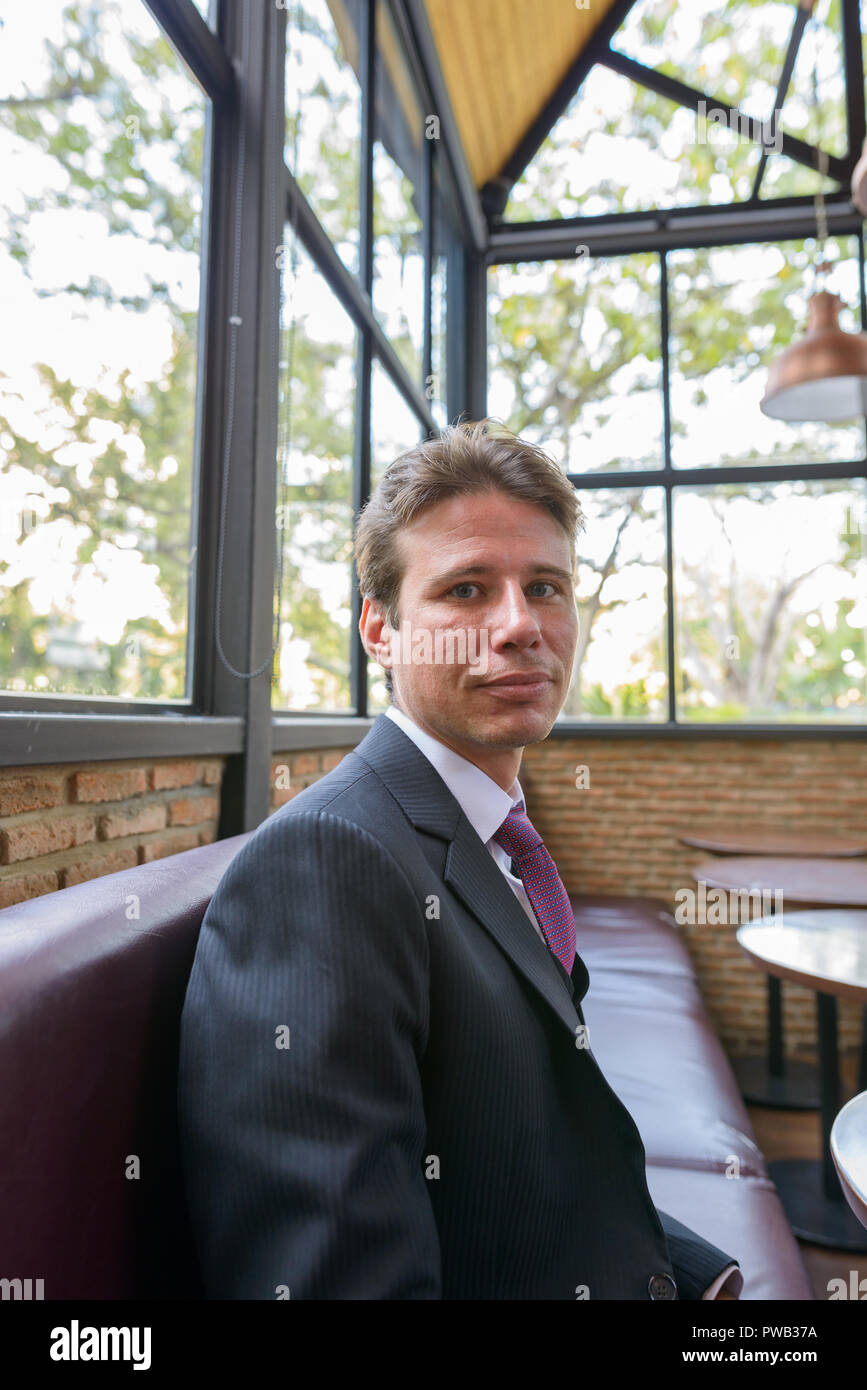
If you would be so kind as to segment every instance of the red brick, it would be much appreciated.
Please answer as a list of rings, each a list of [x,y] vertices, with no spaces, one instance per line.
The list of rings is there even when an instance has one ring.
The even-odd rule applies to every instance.
[[[147,774],[144,768],[116,769],[105,768],[97,771],[79,771],[73,774],[73,799],[78,802],[92,803],[118,800],[144,792],[147,788]]]
[[[61,805],[64,799],[66,774],[35,771],[10,771],[0,774],[0,818]]]
[[[321,769],[320,766],[321,754],[313,752],[290,755],[289,760],[293,777],[319,773]]]
[[[0,835],[0,858],[2,862],[8,864],[71,848],[94,840],[96,833],[94,817],[72,815],[52,818],[32,819],[21,824],[7,827]]]
[[[224,766],[222,761],[203,762],[202,782],[206,785],[220,785],[222,781]]]
[[[56,890],[58,886],[57,872],[44,870],[14,877],[0,880],[0,909],[37,897]]]
[[[212,827],[199,831],[198,836],[199,845],[207,845],[215,842],[216,836],[216,829]]]
[[[184,830],[171,835],[165,835],[146,842],[140,846],[140,863],[147,863],[195,848],[199,842],[198,833],[194,830]]]
[[[67,887],[135,866],[139,857],[135,847],[118,848],[108,853],[97,855],[66,867],[60,871],[63,887]]]
[[[124,836],[151,832],[162,828],[166,825],[167,813],[165,803],[161,802],[138,806],[134,805],[128,810],[119,810],[100,816],[99,827],[100,839],[107,840]]]
[[[197,761],[176,761],[156,764],[151,771],[151,785],[153,790],[173,789],[194,784],[201,778],[201,764]]]
[[[197,825],[208,820],[216,820],[219,813],[219,801],[215,796],[207,795],[194,797],[177,799],[169,803],[170,825]]]

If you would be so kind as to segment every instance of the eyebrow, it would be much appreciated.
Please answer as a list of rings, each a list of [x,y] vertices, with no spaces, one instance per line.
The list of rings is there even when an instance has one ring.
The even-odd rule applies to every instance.
[[[437,587],[442,584],[462,578],[475,575],[481,576],[496,573],[495,567],[481,564],[472,564],[455,567],[439,575],[432,576],[428,583],[427,587]],[[534,562],[528,566],[529,572],[535,575],[547,574],[556,575],[571,583],[573,579],[573,574],[555,565],[539,562]]]

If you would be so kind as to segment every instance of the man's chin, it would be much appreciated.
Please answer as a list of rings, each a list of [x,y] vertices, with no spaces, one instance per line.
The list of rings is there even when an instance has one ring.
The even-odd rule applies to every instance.
[[[556,711],[534,707],[529,703],[525,705],[515,704],[507,705],[500,711],[483,715],[478,714],[468,720],[471,727],[467,730],[468,736],[489,745],[520,747],[543,741],[549,734],[556,720]]]

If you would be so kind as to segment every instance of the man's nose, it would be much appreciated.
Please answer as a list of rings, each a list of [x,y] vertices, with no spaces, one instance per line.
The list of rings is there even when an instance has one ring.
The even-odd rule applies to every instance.
[[[528,645],[540,636],[541,628],[538,616],[519,581],[507,581],[489,612],[489,640],[495,643],[513,642],[520,645]]]

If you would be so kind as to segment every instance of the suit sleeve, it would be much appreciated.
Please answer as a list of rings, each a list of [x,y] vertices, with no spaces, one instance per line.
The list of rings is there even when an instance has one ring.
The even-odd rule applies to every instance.
[[[267,820],[231,863],[206,911],[183,1009],[178,1094],[184,1177],[206,1293],[216,1299],[434,1299],[442,1297],[439,1241],[424,1169],[426,1128],[418,1061],[426,1045],[429,1020],[429,953],[423,902],[388,849],[362,828],[337,816],[311,811]]]
[[[739,1269],[737,1261],[670,1215],[657,1209],[668,1244],[674,1278],[678,1288],[678,1297],[682,1300],[702,1300],[704,1294],[722,1271],[732,1265]]]

